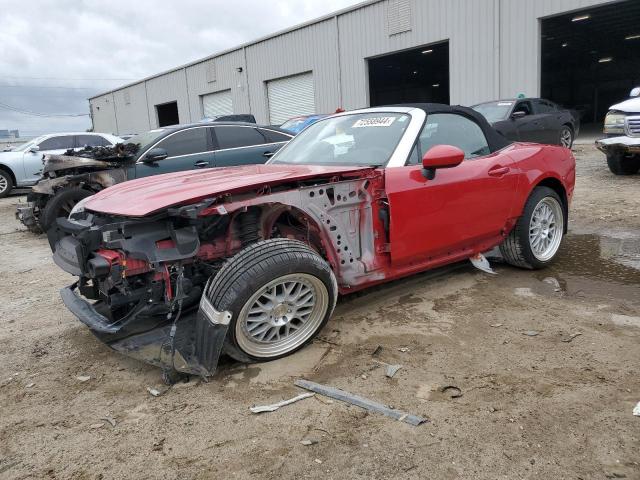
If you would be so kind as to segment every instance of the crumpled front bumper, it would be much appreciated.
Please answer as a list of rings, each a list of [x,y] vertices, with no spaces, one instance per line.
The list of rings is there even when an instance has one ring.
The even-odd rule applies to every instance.
[[[598,149],[605,153],[605,154],[614,151],[621,151],[627,153],[640,153],[640,137],[617,136],[598,140],[595,142]]]
[[[115,351],[167,370],[207,377],[215,373],[231,317],[231,313],[217,311],[203,295],[198,311],[184,312],[175,324],[172,318],[137,318],[133,316],[125,321],[113,321],[101,313],[98,308],[81,297],[76,291],[78,284],[75,283],[60,290],[63,302],[70,311],[96,335],[96,337]]]

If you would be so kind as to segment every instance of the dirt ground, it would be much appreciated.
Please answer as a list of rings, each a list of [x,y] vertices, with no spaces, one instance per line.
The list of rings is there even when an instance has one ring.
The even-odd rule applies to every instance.
[[[602,155],[590,147],[577,147],[578,179],[570,226],[558,264],[542,272],[523,271],[494,262],[498,276],[488,276],[466,265],[425,274],[342,299],[335,315],[316,342],[291,357],[270,363],[245,366],[226,359],[211,382],[190,381],[153,398],[146,387],[163,389],[159,370],[119,355],[102,345],[63,307],[57,290],[73,280],[53,264],[45,237],[26,233],[12,216],[20,195],[0,200],[0,362],[4,367],[0,376],[0,478],[119,479],[300,478],[361,479],[567,479],[640,478],[640,418],[631,414],[640,397],[640,176],[618,178],[609,173]],[[292,382],[300,377],[335,386],[430,419],[418,428],[317,396],[262,415],[251,414],[248,407],[279,401],[302,393]],[[386,378],[380,362],[404,365],[393,378]],[[454,399],[439,390],[448,385],[458,386],[463,396]]]

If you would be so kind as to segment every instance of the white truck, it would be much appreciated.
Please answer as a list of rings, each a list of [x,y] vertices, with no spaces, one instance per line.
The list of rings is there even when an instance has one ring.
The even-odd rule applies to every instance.
[[[640,171],[640,87],[636,87],[631,91],[629,100],[611,106],[605,118],[604,132],[608,137],[596,141],[597,148],[606,154],[608,167],[615,175],[631,175]]]

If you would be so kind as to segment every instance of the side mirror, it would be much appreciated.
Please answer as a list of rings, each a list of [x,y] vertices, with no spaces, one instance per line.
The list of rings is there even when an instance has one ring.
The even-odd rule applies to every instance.
[[[636,97],[640,97],[640,87],[635,87],[637,88],[633,88],[630,93],[630,97],[634,98]]]
[[[526,116],[526,112],[525,112],[521,110],[520,111],[516,111],[511,114],[511,118],[514,120],[522,118]]]
[[[153,148],[147,152],[143,160],[144,163],[151,163],[162,160],[168,157],[168,155],[165,149],[156,147],[157,148]]]
[[[436,169],[445,168],[452,168],[458,166],[464,160],[465,154],[460,148],[449,145],[436,145],[428,150],[423,157],[422,162],[423,167],[422,172],[424,177],[429,180],[433,180],[435,177]]]
[[[31,153],[35,153],[39,151],[40,150],[39,146],[35,145],[36,146],[32,146],[29,150]]]

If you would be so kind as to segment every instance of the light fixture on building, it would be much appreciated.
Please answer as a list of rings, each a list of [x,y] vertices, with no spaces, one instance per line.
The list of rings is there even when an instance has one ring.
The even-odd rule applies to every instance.
[[[571,21],[573,22],[577,22],[587,20],[591,18],[590,14],[584,14],[586,15],[582,15],[574,17],[573,17]]]
[[[597,61],[600,63],[607,63],[613,61],[613,57],[603,57],[605,58],[601,58]]]
[[[433,49],[427,49],[429,50],[425,50],[420,53],[424,54],[429,54],[433,52]]]
[[[633,35],[629,35],[625,37],[625,40],[631,40],[640,39],[640,34],[635,34]]]
[[[564,48],[568,46],[568,42],[567,44],[566,42],[562,44],[561,47]]]
[[[416,75],[418,74],[418,71],[413,71],[413,74]]]
[[[438,83],[432,85],[433,88],[437,88],[440,87],[440,84]]]
[[[238,73],[242,73],[243,71],[243,67],[237,67],[236,70]]]

